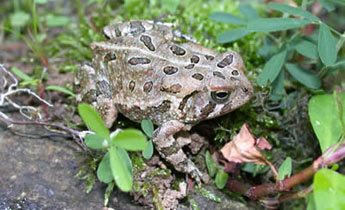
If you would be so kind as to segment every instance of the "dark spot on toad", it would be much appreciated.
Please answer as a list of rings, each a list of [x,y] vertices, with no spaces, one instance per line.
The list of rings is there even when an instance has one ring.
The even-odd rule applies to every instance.
[[[115,32],[116,37],[120,37],[121,36],[121,32],[117,26],[114,30]]]
[[[182,111],[184,108],[186,104],[189,99],[190,97],[191,99],[194,95],[198,94],[198,91],[193,91],[193,92],[185,96],[182,100],[178,108],[178,109]]]
[[[147,82],[146,82],[143,87],[144,92],[148,93],[152,90],[153,82],[151,81]]]
[[[233,76],[238,76],[239,74],[240,73],[236,70],[233,70],[232,73]]]
[[[152,42],[151,37],[146,35],[142,35],[140,38],[140,41],[143,42],[146,47],[151,51],[155,51],[155,47]]]
[[[177,68],[173,66],[167,66],[163,68],[163,72],[168,75],[171,75],[176,73],[177,71],[178,73],[178,68]]]
[[[104,61],[107,62],[111,61],[116,60],[116,54],[114,52],[110,52],[106,54],[104,58]]]
[[[196,73],[192,75],[192,78],[202,81],[200,80],[203,80],[204,76],[203,75],[199,73]]]
[[[141,57],[133,57],[129,59],[128,62],[128,63],[132,65],[143,64],[147,64],[151,62],[151,60],[147,58]]]
[[[195,65],[193,64],[189,64],[183,68],[187,69],[191,69],[194,68]]]
[[[132,79],[129,83],[129,87],[130,91],[133,91],[135,87],[135,83]]]
[[[106,34],[104,30],[102,30],[103,37],[107,40],[108,40],[112,39]]]
[[[183,87],[179,84],[175,84],[171,85],[169,88],[161,87],[160,91],[161,90],[162,92],[166,92],[175,94],[180,92],[182,88]]]
[[[130,22],[130,33],[134,36],[136,36],[140,35],[140,34],[145,32],[145,28],[144,27],[140,21],[132,21],[134,22]]]
[[[181,56],[185,55],[186,51],[182,48],[176,45],[172,45],[170,48],[170,49],[172,52],[172,53],[176,55]]]
[[[213,112],[213,111],[216,106],[216,104],[212,102],[208,102],[210,103],[208,104],[204,107],[202,108],[201,113],[201,118],[203,119],[207,118],[208,115]]]
[[[233,62],[233,55],[228,55],[216,65],[218,66],[216,67],[223,68],[229,65]]]
[[[225,79],[225,77],[222,73],[218,71],[214,71],[213,74],[215,76],[220,78]]]
[[[193,55],[191,58],[191,63],[195,63],[194,64],[198,63],[200,59],[197,55]]]
[[[205,55],[205,58],[210,61],[212,61],[214,58],[214,56],[209,55]]]

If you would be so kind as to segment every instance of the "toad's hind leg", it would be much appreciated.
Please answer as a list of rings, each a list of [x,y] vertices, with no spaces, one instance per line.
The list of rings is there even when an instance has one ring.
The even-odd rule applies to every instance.
[[[101,116],[105,123],[108,128],[113,124],[117,117],[118,112],[115,107],[112,97],[111,90],[107,81],[105,80],[101,80],[97,79],[96,75],[96,71],[92,64],[85,63],[81,65],[78,69],[76,73],[76,77],[74,83],[74,91],[77,95],[76,94],[76,99],[78,103],[84,102],[92,105],[98,112]]]
[[[186,155],[183,151],[181,147],[183,147],[174,139],[174,135],[180,131],[189,131],[191,127],[190,125],[186,125],[176,120],[172,120],[163,124],[157,129],[155,131],[153,135],[153,142],[155,143],[156,147],[159,152],[161,156],[174,166],[175,169],[181,172],[188,173],[196,182],[200,184],[200,178],[205,182],[207,182],[203,179],[203,175],[190,159]]]

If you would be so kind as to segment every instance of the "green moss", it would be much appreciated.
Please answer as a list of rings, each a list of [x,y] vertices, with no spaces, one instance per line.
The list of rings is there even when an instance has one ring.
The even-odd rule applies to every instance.
[[[204,188],[200,187],[197,187],[196,190],[196,192],[200,193],[202,195],[206,198],[212,201],[220,203],[221,202],[221,198],[216,195],[208,190]]]
[[[143,169],[143,168],[147,166],[146,165],[143,159],[140,157],[135,153],[130,153],[130,157],[132,162],[132,165],[133,173],[136,173]]]
[[[147,177],[152,178],[156,176],[169,176],[171,172],[169,169],[160,169],[158,168],[156,169]]]
[[[158,188],[156,185],[153,190],[153,195],[154,193],[153,200],[153,201],[155,205],[158,210],[162,210],[164,209],[161,203],[160,204],[158,197],[159,199],[159,195]]]

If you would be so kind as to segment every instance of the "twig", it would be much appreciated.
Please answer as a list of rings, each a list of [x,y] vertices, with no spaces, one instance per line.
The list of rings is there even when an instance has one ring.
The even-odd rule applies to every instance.
[[[18,81],[14,75],[9,71],[5,67],[3,64],[0,64],[0,77],[3,82],[2,86],[0,90],[0,107],[2,107],[10,105],[18,109],[21,115],[30,120],[29,121],[12,119],[4,113],[0,111],[0,120],[6,123],[10,127],[16,124],[19,125],[33,125],[48,126],[59,129],[59,130],[64,131],[72,135],[76,141],[76,142],[83,150],[88,150],[83,140],[86,134],[91,132],[89,131],[78,131],[61,125],[49,123],[41,120],[42,118],[39,112],[35,107],[29,106],[25,106],[19,105],[11,100],[9,97],[14,94],[19,93],[26,93],[33,96],[37,99],[43,103],[43,105],[53,107],[53,105],[48,102],[34,92],[29,89],[25,88],[18,88]],[[27,115],[25,112],[26,109],[31,115]],[[12,81],[8,81],[7,76]],[[40,120],[32,120],[37,118]]]
[[[4,114],[5,113],[0,112],[0,120],[7,123],[10,128],[13,124],[22,125],[33,125],[48,126],[53,127],[71,134],[71,135],[75,137],[76,143],[84,150],[88,150],[85,144],[84,143],[83,139],[88,132],[82,131],[78,131],[61,125],[55,124],[50,123],[42,121],[26,121],[16,120],[11,118]]]

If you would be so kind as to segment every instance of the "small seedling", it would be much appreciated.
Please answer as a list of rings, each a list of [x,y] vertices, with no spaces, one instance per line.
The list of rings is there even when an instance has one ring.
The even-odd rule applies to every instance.
[[[97,169],[97,176],[100,181],[110,184],[114,181],[121,191],[131,191],[133,183],[132,178],[132,164],[127,151],[143,151],[147,146],[147,138],[140,130],[132,129],[118,130],[110,134],[99,114],[88,104],[80,104],[78,107],[79,114],[85,123],[95,134],[87,134],[85,137],[85,143],[89,148],[106,151]]]

